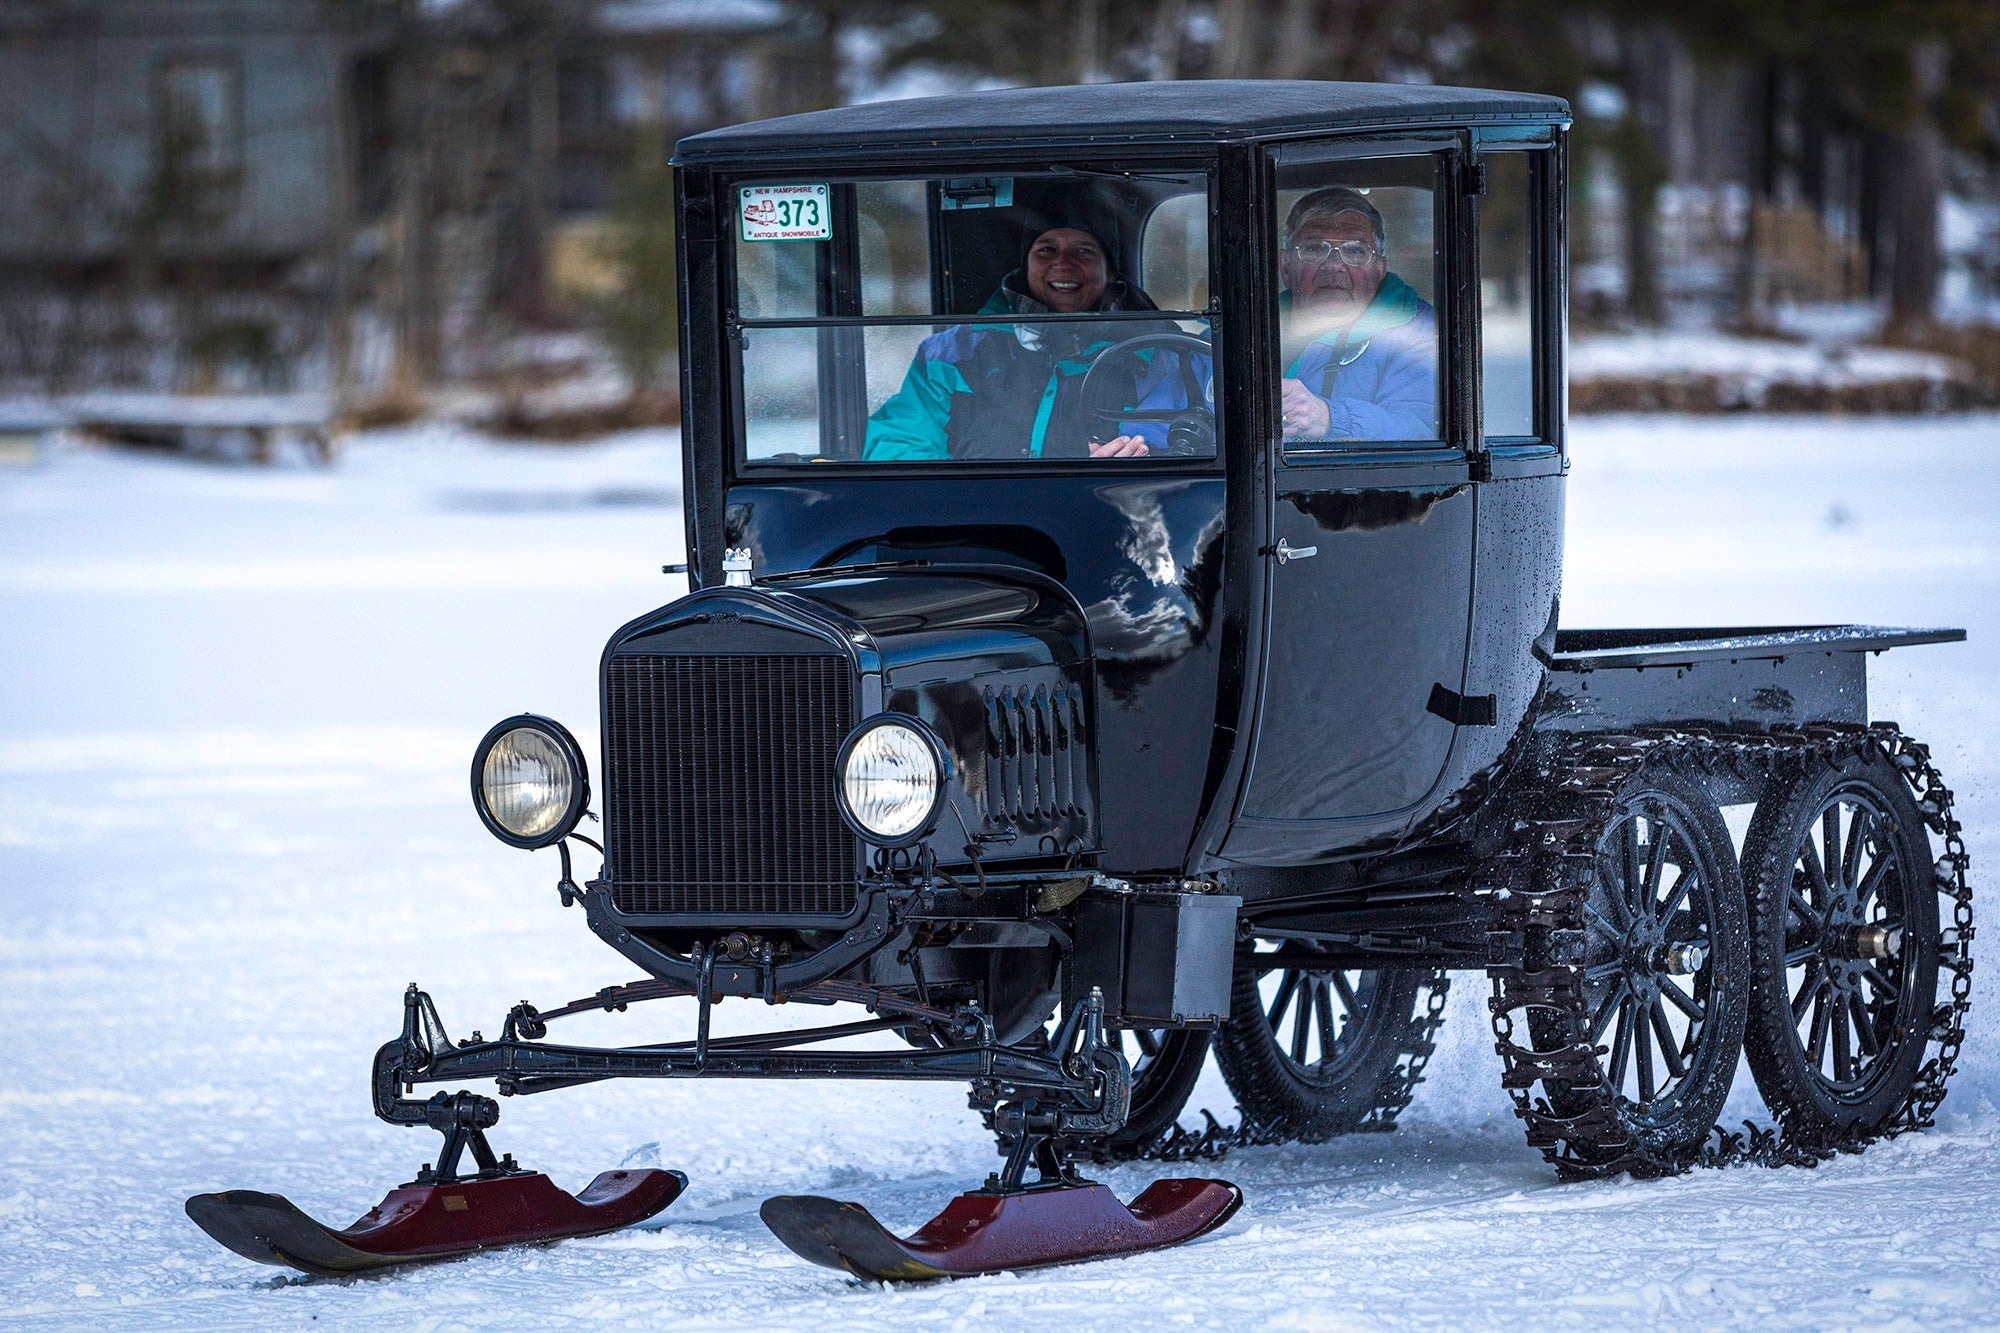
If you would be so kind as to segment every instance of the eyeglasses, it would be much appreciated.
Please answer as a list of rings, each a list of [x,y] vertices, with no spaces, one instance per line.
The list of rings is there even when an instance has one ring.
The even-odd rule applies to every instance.
[[[1303,262],[1313,265],[1324,264],[1328,259],[1337,255],[1342,263],[1350,267],[1362,266],[1377,255],[1377,250],[1367,242],[1352,240],[1336,244],[1325,240],[1313,240],[1290,246],[1291,253]]]

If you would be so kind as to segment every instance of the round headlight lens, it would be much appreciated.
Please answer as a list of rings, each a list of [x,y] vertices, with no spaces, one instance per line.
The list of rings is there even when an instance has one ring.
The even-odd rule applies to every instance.
[[[841,774],[842,794],[847,811],[863,833],[877,840],[894,841],[907,838],[923,829],[935,809],[944,776],[938,754],[931,741],[913,726],[889,720],[869,727],[850,741]]]
[[[493,817],[510,832],[522,838],[538,838],[554,828],[571,801],[575,779],[557,744],[543,732],[523,728],[507,733],[489,750],[482,771],[482,790]]]
[[[555,723],[525,715],[500,724],[485,738],[475,759],[474,780],[478,808],[491,830],[504,840],[525,847],[545,846],[565,836],[574,826],[588,800],[587,779],[574,740]]]

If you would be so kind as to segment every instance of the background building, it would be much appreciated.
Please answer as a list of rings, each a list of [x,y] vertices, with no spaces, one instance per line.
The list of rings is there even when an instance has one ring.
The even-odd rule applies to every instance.
[[[118,0],[0,0],[0,393],[126,386],[179,390],[336,389],[345,401],[411,406],[438,384],[483,385],[517,397],[550,380],[591,374],[663,396],[672,382],[671,144],[683,134],[723,123],[881,96],[1019,83],[1178,77],[1362,78],[1486,84],[1561,93],[1575,106],[1575,316],[1583,329],[1671,324],[1767,332],[1797,324],[1800,307],[1844,309],[1847,325],[2000,363],[1995,340],[1963,331],[2000,320],[2000,8],[1921,0],[1899,7],[1789,7],[1776,0],[1702,0],[1661,16],[1612,0],[1416,0],[1392,7],[1351,0],[1174,0],[1122,8],[1091,0]]]

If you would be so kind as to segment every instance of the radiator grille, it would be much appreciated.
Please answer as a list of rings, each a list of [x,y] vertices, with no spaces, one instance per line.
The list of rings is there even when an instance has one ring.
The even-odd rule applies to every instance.
[[[855,902],[856,841],[839,815],[834,788],[838,747],[854,723],[856,678],[846,657],[828,655],[688,656],[614,656],[605,675],[607,859],[615,906],[626,913],[659,913],[843,915]]]

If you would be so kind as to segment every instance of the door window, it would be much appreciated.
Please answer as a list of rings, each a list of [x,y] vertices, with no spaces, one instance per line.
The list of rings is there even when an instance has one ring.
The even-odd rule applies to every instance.
[[[1534,212],[1531,206],[1534,152],[1491,152],[1484,157],[1488,187],[1479,202],[1484,433],[1489,440],[1518,441],[1539,439],[1536,417],[1537,381],[1534,329],[1536,286],[1532,244]]]
[[[1309,447],[1433,443],[1440,439],[1439,338],[1435,301],[1442,275],[1438,198],[1439,156],[1280,164],[1277,196],[1281,425],[1286,441]]]

